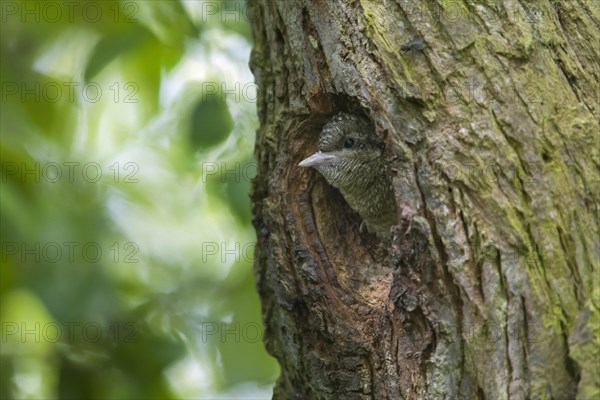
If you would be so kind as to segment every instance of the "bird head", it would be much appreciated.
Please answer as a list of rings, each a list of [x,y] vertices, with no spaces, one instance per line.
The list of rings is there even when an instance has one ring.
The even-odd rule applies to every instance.
[[[368,230],[376,234],[381,238],[389,238],[389,228],[397,222],[397,209],[394,191],[388,172],[388,164],[384,155],[385,145],[378,137],[373,126],[369,120],[358,115],[341,112],[335,115],[324,125],[319,138],[318,151],[299,163],[299,167],[313,167],[319,171],[331,185],[337,188],[341,193],[350,207],[361,215]]]
[[[341,189],[351,186],[363,186],[357,184],[370,178],[372,174],[379,172],[378,166],[380,162],[385,148],[383,142],[378,138],[372,125],[367,119],[357,115],[340,112],[332,117],[324,126],[319,138],[318,151],[299,163],[299,167],[314,167],[325,177],[330,184]]]

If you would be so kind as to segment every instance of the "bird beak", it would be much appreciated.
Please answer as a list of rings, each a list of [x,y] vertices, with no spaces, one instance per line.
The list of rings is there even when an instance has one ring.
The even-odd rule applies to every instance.
[[[320,150],[302,161],[298,164],[301,167],[308,167],[325,164],[334,160],[338,157],[334,154],[324,153],[323,154]]]

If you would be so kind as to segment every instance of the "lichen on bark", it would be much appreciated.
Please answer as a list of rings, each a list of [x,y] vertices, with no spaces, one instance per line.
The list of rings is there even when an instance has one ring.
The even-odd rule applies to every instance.
[[[255,270],[263,307],[267,348],[281,363],[282,373],[274,392],[274,398],[592,398],[600,396],[600,293],[598,275],[600,254],[598,216],[600,155],[598,146],[600,59],[598,46],[600,9],[594,2],[442,1],[437,2],[311,1],[256,1],[251,2],[255,43],[251,65],[259,87],[256,155],[259,168],[252,195],[258,239]],[[360,219],[318,174],[298,169],[298,162],[315,150],[320,128],[332,112],[359,109],[370,117],[387,146],[400,216],[388,246],[359,231]],[[427,46],[421,51],[400,51],[403,44],[420,37]]]

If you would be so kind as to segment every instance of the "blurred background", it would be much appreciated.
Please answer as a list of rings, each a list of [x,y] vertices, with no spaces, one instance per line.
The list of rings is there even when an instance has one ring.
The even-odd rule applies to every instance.
[[[5,399],[166,399],[269,398],[279,372],[276,361],[265,352],[262,340],[264,330],[252,270],[255,239],[248,194],[256,169],[253,154],[256,121],[256,89],[248,64],[252,44],[249,24],[252,18],[245,1],[1,1],[1,72],[2,95],[0,124],[1,188],[0,193],[1,231],[0,319],[2,324],[0,394]]]

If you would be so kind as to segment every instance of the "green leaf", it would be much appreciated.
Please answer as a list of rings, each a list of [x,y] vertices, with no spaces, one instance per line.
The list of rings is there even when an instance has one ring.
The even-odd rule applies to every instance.
[[[116,58],[122,54],[139,47],[142,42],[150,36],[148,31],[142,26],[138,25],[132,27],[129,31],[116,33],[105,36],[97,43],[87,64],[84,76],[85,81],[88,82],[94,77],[107,65]]]
[[[191,145],[193,150],[211,147],[221,143],[226,140],[233,128],[234,124],[227,105],[224,100],[216,96],[209,96],[199,101],[192,111],[191,119],[190,132],[189,131]]]

